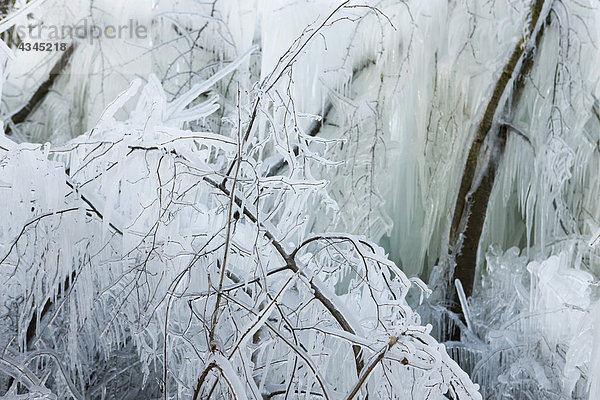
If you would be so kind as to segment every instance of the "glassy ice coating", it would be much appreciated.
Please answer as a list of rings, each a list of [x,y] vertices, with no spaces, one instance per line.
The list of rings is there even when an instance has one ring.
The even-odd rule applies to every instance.
[[[598,275],[600,215],[599,5],[590,0],[326,1],[168,1],[140,2],[36,0],[0,7],[0,81],[4,134],[0,134],[0,316],[0,398],[366,398],[469,398],[596,399],[600,394]],[[67,41],[68,52],[25,51],[17,27],[73,26],[84,18],[102,27],[111,21],[145,20],[149,35],[143,42]],[[475,285],[452,281],[453,271],[468,252],[475,261],[469,268]],[[474,237],[470,228],[481,228],[474,247],[458,247]],[[472,208],[464,215],[454,215],[461,198]],[[491,103],[490,129],[477,141]],[[451,304],[453,288],[459,288],[460,304]],[[473,161],[467,157],[474,145],[482,147]],[[496,95],[493,91],[507,74],[506,87]],[[462,223],[452,244],[453,219]],[[489,183],[489,198],[477,194]]]

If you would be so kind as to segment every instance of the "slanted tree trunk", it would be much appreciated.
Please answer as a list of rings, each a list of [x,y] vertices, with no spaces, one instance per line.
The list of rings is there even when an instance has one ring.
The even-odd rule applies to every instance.
[[[451,224],[449,239],[449,251],[450,259],[455,261],[456,265],[451,273],[451,282],[447,295],[451,305],[451,310],[459,315],[463,314],[454,285],[456,279],[460,280],[467,298],[472,294],[476,271],[478,251],[490,197],[499,165],[503,159],[508,130],[507,126],[498,124],[496,120],[500,110],[504,113],[517,107],[525,84],[524,80],[533,67],[535,52],[541,42],[545,25],[550,24],[550,13],[541,21],[540,16],[544,6],[545,0],[534,0],[531,5],[530,16],[525,33],[516,45],[497,82],[471,144],[465,164]],[[487,157],[483,154],[486,150],[484,144],[490,133],[497,136],[489,138],[495,157]],[[456,330],[449,330],[450,340],[458,340],[460,333]],[[513,88],[509,99],[504,100],[506,91],[512,81]],[[532,40],[526,39],[530,35],[534,35]],[[476,177],[478,170],[481,175]]]

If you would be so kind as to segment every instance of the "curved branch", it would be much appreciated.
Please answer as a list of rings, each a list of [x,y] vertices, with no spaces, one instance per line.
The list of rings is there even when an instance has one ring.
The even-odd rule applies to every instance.
[[[239,197],[235,196],[234,201],[238,207],[242,208],[242,213],[252,222],[258,224],[260,228],[264,231],[264,235],[269,239],[271,243],[286,263],[286,267],[295,273],[299,273],[303,277],[307,278],[303,271],[301,271],[292,255],[288,253],[281,244],[268,229],[258,222],[258,219],[244,206],[242,201]],[[315,298],[324,306],[342,328],[349,333],[356,334],[349,321],[344,315],[313,281],[309,279],[311,289],[313,290]],[[361,351],[359,346],[353,346],[355,358],[355,364],[357,371],[359,375],[364,365],[361,356]],[[232,196],[230,192],[223,184],[219,184],[207,177],[202,179],[228,196]]]

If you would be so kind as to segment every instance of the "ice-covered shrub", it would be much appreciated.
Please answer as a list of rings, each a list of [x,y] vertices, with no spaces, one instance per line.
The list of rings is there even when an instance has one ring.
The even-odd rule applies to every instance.
[[[328,160],[306,144],[312,139],[299,128],[296,110],[279,111],[293,102],[292,96],[282,104],[270,97],[276,84],[293,85],[289,68],[313,34],[308,30],[280,60],[273,72],[251,90],[238,89],[234,111],[223,115],[221,133],[189,130],[190,122],[209,117],[218,109],[217,96],[196,100],[249,56],[253,48],[210,78],[170,101],[158,79],[152,75],[144,86],[139,79],[109,105],[93,129],[62,145],[17,143],[0,133],[0,192],[4,203],[0,211],[0,262],[2,314],[2,384],[9,388],[4,398],[210,398],[356,398],[441,398],[480,399],[477,388],[433,337],[404,299],[415,281],[419,290],[427,290],[419,280],[412,281],[385,256],[383,249],[362,236],[314,231],[315,220],[336,219],[337,204],[328,194],[326,181],[314,179],[310,168]],[[291,151],[277,150],[292,168],[285,174],[265,174],[270,165],[262,165],[265,149],[283,139],[295,141],[300,157],[294,160]],[[125,118],[115,117],[129,101],[136,104]],[[258,115],[265,124],[259,136],[256,127]]]
[[[463,365],[475,380],[482,385],[482,393],[485,398],[496,399],[513,398],[588,399],[589,385],[595,382],[594,374],[595,368],[592,356],[594,346],[593,331],[597,318],[596,292],[593,276],[587,272],[572,267],[573,252],[566,251],[539,261],[531,261],[516,248],[511,248],[505,252],[497,246],[492,246],[487,253],[486,266],[479,288],[469,302],[470,329],[465,329],[462,342],[449,344],[452,353],[463,361]]]

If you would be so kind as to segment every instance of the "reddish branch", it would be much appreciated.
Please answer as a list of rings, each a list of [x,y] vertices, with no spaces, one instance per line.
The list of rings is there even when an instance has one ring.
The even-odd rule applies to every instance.
[[[396,336],[391,336],[389,342],[380,352],[361,374],[358,380],[353,388],[349,394],[346,398],[346,400],[352,400],[358,393],[370,374],[374,369],[383,359],[390,349],[396,344],[397,340]],[[407,365],[408,361],[405,357],[402,361],[402,365]]]

